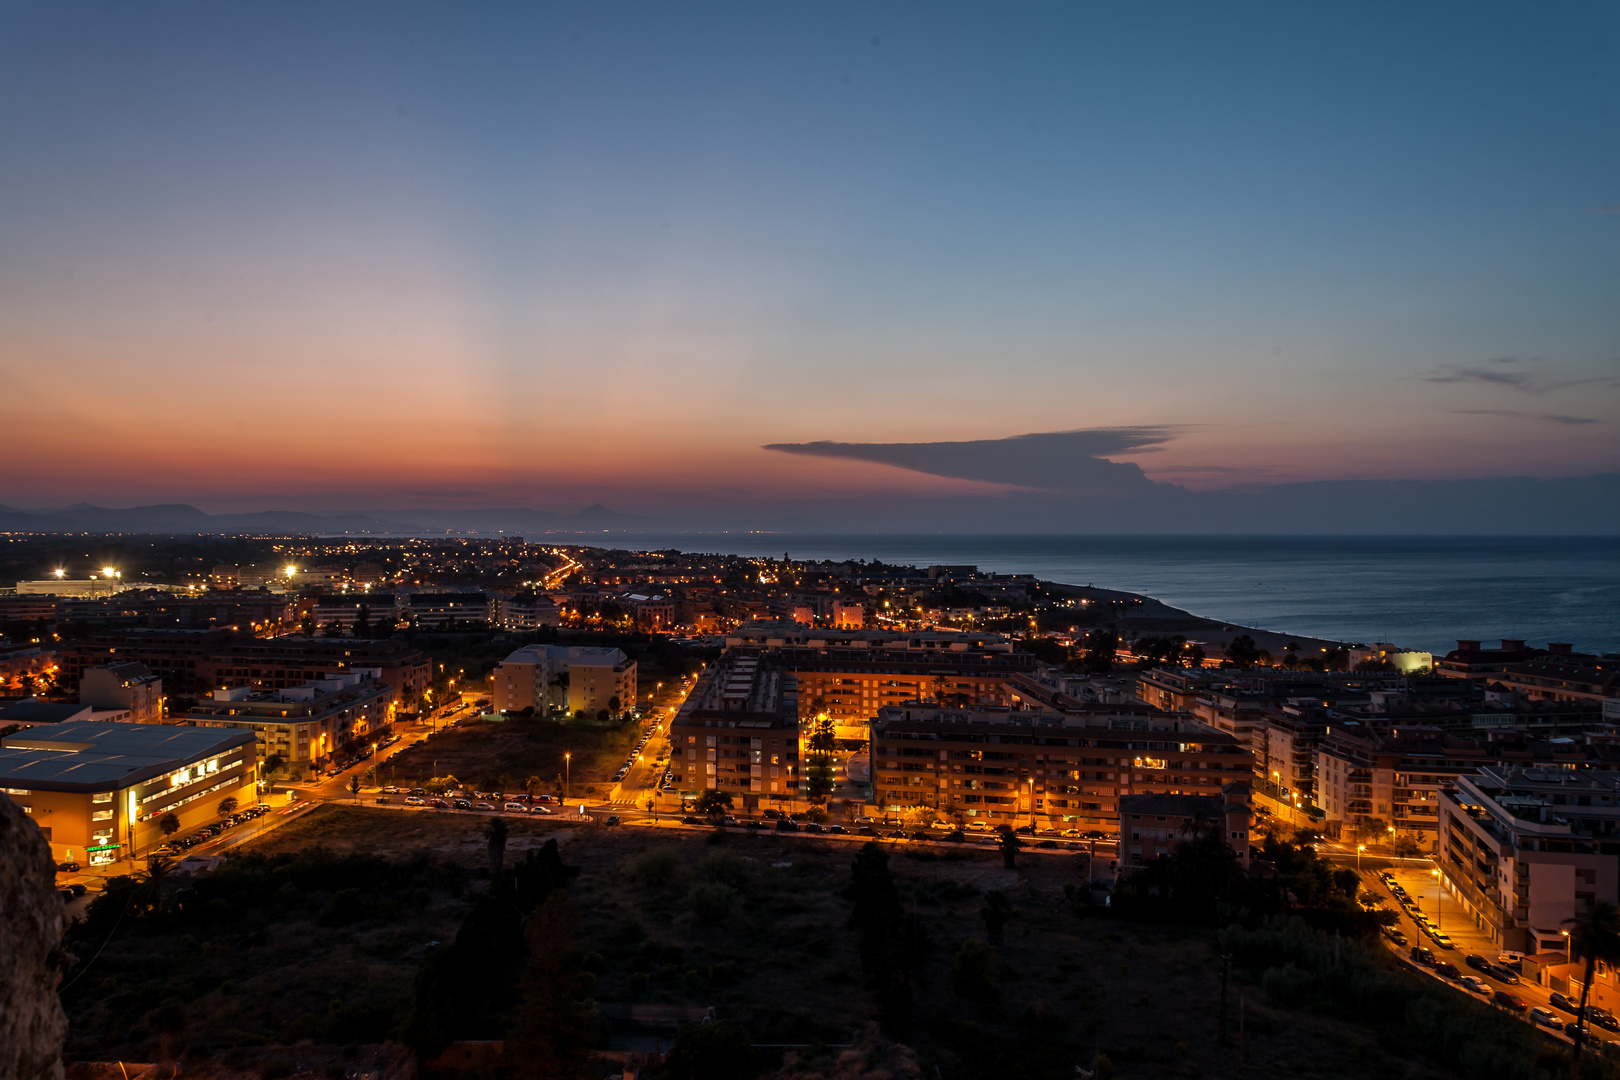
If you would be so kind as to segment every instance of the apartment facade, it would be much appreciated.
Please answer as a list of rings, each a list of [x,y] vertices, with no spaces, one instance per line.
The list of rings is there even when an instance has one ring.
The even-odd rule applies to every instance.
[[[560,709],[572,714],[595,715],[604,710],[625,710],[634,705],[638,691],[636,665],[621,650],[571,646],[530,645],[512,652],[496,667],[492,679],[492,705],[496,712],[520,712],[529,708],[543,716]]]
[[[1250,832],[1251,822],[1250,791],[1246,781],[1235,781],[1225,785],[1219,795],[1197,795],[1158,793],[1122,796],[1119,801],[1119,816],[1117,826],[1119,865],[1126,871],[1140,869],[1158,859],[1173,854],[1179,845],[1202,834],[1218,830],[1243,867],[1247,868],[1250,862]]]
[[[1565,922],[1598,900],[1620,904],[1620,773],[1579,769],[1487,766],[1457,779],[1454,790],[1442,792],[1440,803],[1440,865],[1449,889],[1500,947],[1524,952],[1563,951]]]
[[[390,728],[396,709],[397,693],[393,687],[379,680],[375,671],[352,671],[297,687],[257,693],[245,687],[216,691],[211,699],[200,702],[187,713],[186,722],[198,727],[238,729],[253,732],[259,761],[279,756],[293,770],[322,768],[341,751],[382,735]]]
[[[742,807],[753,808],[763,803],[784,803],[801,797],[805,776],[801,764],[799,719],[793,675],[771,657],[754,650],[733,650],[725,652],[716,664],[702,674],[671,723],[671,765],[682,797],[690,801],[709,789],[727,792],[741,800]]]
[[[1233,737],[1188,718],[1165,714],[1139,704],[1057,712],[984,707],[952,708],[897,706],[883,708],[871,727],[872,804],[880,813],[893,816],[924,805],[956,821],[982,820],[995,824],[1033,824],[1057,828],[1082,827],[1117,829],[1121,797],[1140,794],[1220,795],[1226,783],[1249,780],[1252,768],[1247,750]]]
[[[136,662],[123,662],[85,670],[79,682],[79,701],[98,710],[121,710],[127,712],[129,722],[160,724],[164,718],[164,700],[162,680],[143,664]]]
[[[208,691],[246,687],[258,693],[294,688],[359,669],[375,671],[377,680],[395,688],[399,710],[415,711],[431,682],[432,664],[428,657],[415,647],[399,639],[378,640],[291,636],[266,639],[234,639],[211,651],[197,671]]]

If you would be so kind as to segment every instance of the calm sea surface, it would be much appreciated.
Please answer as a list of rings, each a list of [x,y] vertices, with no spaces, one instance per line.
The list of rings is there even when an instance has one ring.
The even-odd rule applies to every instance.
[[[877,559],[890,564],[972,563],[989,572],[1032,573],[1044,579],[1138,592],[1203,616],[1283,632],[1356,642],[1391,641],[1406,647],[1445,652],[1460,638],[1523,638],[1533,644],[1567,640],[1584,652],[1620,652],[1620,539],[1596,538],[1041,536],[686,534],[613,539],[610,546],[820,559]]]

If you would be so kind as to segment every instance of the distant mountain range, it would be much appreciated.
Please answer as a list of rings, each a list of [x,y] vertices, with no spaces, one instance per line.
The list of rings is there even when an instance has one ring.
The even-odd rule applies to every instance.
[[[356,533],[414,535],[461,533],[584,533],[628,530],[642,520],[596,504],[571,514],[524,508],[500,508],[450,511],[434,509],[371,511],[328,514],[277,510],[248,513],[210,514],[188,504],[164,504],[115,509],[81,503],[58,509],[26,510],[0,504],[0,532],[188,534],[216,533],[281,534],[333,534]]]
[[[813,498],[781,496],[705,501],[703,511],[659,510],[630,515],[596,504],[572,513],[517,507],[456,510],[422,508],[321,513],[280,510],[213,515],[183,503],[115,509],[81,503],[56,509],[20,509],[0,504],[0,532],[195,534],[199,533],[440,535],[505,533],[519,535],[645,535],[750,531],[817,534],[882,533],[1013,534],[1534,535],[1620,535],[1620,473],[1556,479],[1509,477],[1462,480],[1359,480],[1306,482],[1200,492],[1132,476],[1134,465],[1080,490],[1015,490],[997,494],[955,495],[867,494]]]

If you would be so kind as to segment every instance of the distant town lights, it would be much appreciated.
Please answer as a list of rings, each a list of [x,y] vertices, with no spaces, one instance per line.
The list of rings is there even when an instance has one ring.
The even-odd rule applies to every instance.
[[[65,569],[61,568],[54,569],[54,576],[60,579],[65,576]]]

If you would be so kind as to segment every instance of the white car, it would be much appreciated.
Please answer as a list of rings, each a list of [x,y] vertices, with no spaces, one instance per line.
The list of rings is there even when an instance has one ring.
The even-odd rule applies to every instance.
[[[529,807],[526,804],[514,802],[505,802],[503,811],[513,813],[525,813],[529,811]]]
[[[1564,1023],[1558,1015],[1545,1008],[1538,1007],[1530,1009],[1529,1016],[1534,1024],[1562,1029]]]
[[[406,797],[404,801],[406,805],[425,805],[425,800],[421,797],[412,795]]]
[[[1476,976],[1470,975],[1461,975],[1458,981],[1461,985],[1470,990],[1478,993],[1487,994],[1491,994],[1492,990],[1489,986]]]
[[[529,813],[548,815],[554,814],[553,810],[546,806],[538,804],[533,804],[529,809]]]

